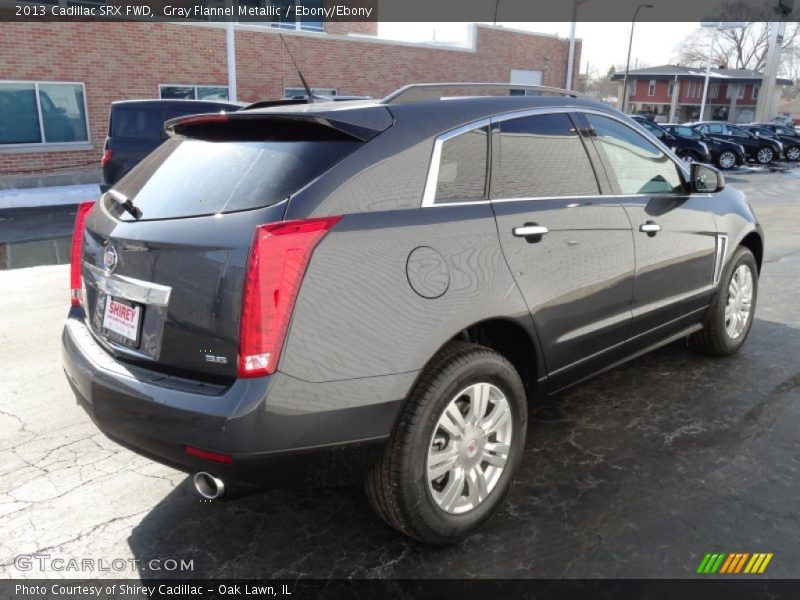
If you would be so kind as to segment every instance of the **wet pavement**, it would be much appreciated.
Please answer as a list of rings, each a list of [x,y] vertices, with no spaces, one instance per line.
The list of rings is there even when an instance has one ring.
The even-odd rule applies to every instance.
[[[59,329],[68,307],[66,266],[0,271],[0,339],[6,349],[0,388],[0,576],[159,576],[151,571],[77,573],[16,569],[14,555],[36,551],[61,558],[171,558],[193,560],[193,570],[169,575],[219,577],[692,577],[706,552],[774,552],[765,577],[796,577],[800,563],[800,310],[797,301],[800,290],[800,182],[793,173],[729,173],[728,182],[745,190],[765,229],[767,245],[755,321],[748,341],[737,356],[723,360],[701,357],[679,342],[615,369],[531,409],[527,446],[522,468],[503,508],[476,534],[458,545],[444,549],[421,546],[390,529],[373,515],[360,489],[279,490],[229,503],[204,503],[193,497],[186,475],[144,459],[104,439],[77,406],[60,370]]]

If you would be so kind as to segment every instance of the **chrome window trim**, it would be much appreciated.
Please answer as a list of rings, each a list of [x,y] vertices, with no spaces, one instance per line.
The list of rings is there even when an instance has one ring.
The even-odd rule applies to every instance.
[[[442,145],[447,141],[462,134],[490,125],[490,118],[484,118],[461,126],[439,135],[435,140],[426,180],[421,207],[435,206],[436,186],[438,179],[441,157]],[[453,205],[474,204],[482,201],[476,201],[474,202],[467,202],[449,203],[449,205]],[[442,206],[448,205],[448,203],[441,203]]]
[[[635,128],[624,118],[602,110],[566,105],[517,110],[476,120],[436,136],[426,178],[421,205],[422,208],[433,207],[475,205],[517,201],[536,200],[583,199],[616,197],[614,198],[630,198],[650,196],[673,196],[669,194],[599,194],[576,196],[552,196],[485,199],[469,201],[435,203],[435,197],[443,143],[452,138],[476,129],[513,119],[539,115],[564,113],[570,115],[576,113],[593,114],[613,119],[624,125],[653,144],[669,158],[683,176],[686,183],[691,179],[690,171],[672,150],[643,127]],[[687,194],[696,197],[705,197],[711,194]]]

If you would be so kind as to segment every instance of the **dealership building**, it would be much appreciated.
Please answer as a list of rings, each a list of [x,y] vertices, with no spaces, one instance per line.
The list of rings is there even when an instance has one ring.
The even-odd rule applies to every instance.
[[[225,23],[111,22],[10,22],[2,26],[0,49],[0,189],[99,182],[100,161],[112,101],[150,98],[184,98],[217,99],[230,97],[227,36]],[[414,43],[377,38],[377,23],[307,22],[299,23],[235,23],[235,100],[246,102],[303,95],[302,86],[280,34],[316,93],[381,97],[395,89],[413,82],[466,81],[501,82],[565,87],[568,68],[569,40],[555,36],[486,25],[472,25],[464,44]],[[573,65],[580,65],[580,41],[575,48]]]
[[[706,72],[706,68],[696,68],[674,65],[631,70],[628,75],[628,112],[646,111],[654,113],[657,121],[682,122],[701,120],[722,120],[734,122],[752,122],[755,118],[756,108],[764,73],[742,69],[710,69],[709,83],[704,116],[700,116]],[[775,94],[771,101],[769,114],[776,114],[782,86],[793,84],[791,80],[779,78],[776,82]],[[624,73],[614,73],[612,80],[619,82],[618,98],[622,98]]]

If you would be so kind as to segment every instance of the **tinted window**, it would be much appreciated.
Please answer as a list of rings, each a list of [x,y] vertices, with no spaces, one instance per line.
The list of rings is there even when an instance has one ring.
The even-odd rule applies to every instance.
[[[631,128],[613,119],[592,114],[585,115],[594,129],[596,143],[603,156],[606,165],[616,179],[622,194],[670,194],[683,193],[682,181],[676,165],[657,147]]]
[[[493,154],[492,198],[549,197],[595,195],[599,192],[597,181],[584,147],[570,118],[565,114],[546,114],[519,118],[500,122],[498,141]]]
[[[775,131],[780,134],[782,135],[795,136],[796,134],[794,131],[782,126],[775,126]]]
[[[360,142],[347,140],[325,141],[281,141],[213,142],[190,139],[174,138],[161,145],[120,181],[114,188],[133,201],[142,212],[142,219],[170,218],[221,213],[257,208],[280,202],[318,176],[358,146]],[[132,220],[126,212],[119,216],[124,220]]]
[[[672,132],[682,137],[696,139],[700,139],[701,135],[688,127],[680,126],[678,127],[672,128]]]
[[[660,127],[656,125],[651,122],[644,120],[638,120],[636,121],[656,137],[660,139],[664,137],[665,133]]]
[[[166,108],[147,108],[113,107],[111,121],[111,137],[119,138],[157,140],[162,137],[163,126],[167,117]]]
[[[745,138],[750,137],[749,133],[746,131],[737,127],[728,126],[728,133],[733,136],[738,137],[743,137]]]
[[[485,193],[488,139],[486,127],[464,133],[444,141],[442,145],[435,198],[437,203],[443,203],[483,198]]]

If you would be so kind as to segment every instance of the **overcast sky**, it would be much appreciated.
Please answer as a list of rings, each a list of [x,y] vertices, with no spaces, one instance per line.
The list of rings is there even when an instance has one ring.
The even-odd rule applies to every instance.
[[[581,62],[581,71],[585,71],[588,62],[592,69],[606,70],[612,65],[625,65],[631,23],[613,22],[609,23],[581,22],[576,25],[576,35],[584,41]],[[672,62],[677,58],[677,47],[684,37],[699,27],[699,23],[657,23],[641,22],[636,24],[631,59],[632,69],[638,58],[639,65],[655,66]],[[465,43],[469,23],[380,23],[379,36],[412,41],[449,41]],[[510,28],[522,29],[568,37],[571,23],[540,22],[536,23],[499,23]]]

